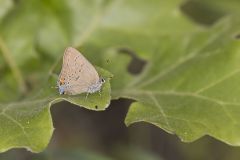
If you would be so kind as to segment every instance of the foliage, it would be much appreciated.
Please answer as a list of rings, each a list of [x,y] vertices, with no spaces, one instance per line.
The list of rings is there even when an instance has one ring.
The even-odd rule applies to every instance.
[[[206,1],[199,1],[193,2],[201,4],[217,15],[213,26],[206,26],[194,22],[183,13],[184,3],[180,0],[166,1],[152,0],[148,1],[130,0],[85,0],[59,1],[55,0],[29,1],[19,1],[11,3],[7,0],[2,0],[0,7],[0,48],[2,57],[0,61],[0,70],[2,74],[0,84],[0,107],[1,111],[0,116],[1,125],[0,130],[0,152],[16,147],[24,147],[34,152],[40,152],[46,147],[53,132],[53,127],[50,112],[50,106],[54,103],[65,100],[88,109],[97,110],[103,110],[109,105],[111,97],[115,99],[122,97],[136,100],[130,107],[125,121],[127,125],[137,122],[143,121],[151,123],[172,134],[176,134],[184,141],[193,141],[206,134],[232,145],[239,145],[239,122],[240,103],[239,94],[240,90],[238,84],[240,76],[240,54],[239,41],[234,37],[238,32],[239,21],[236,17],[238,10],[223,8],[221,4],[215,11],[211,8],[219,1],[214,1],[210,4]],[[59,73],[63,51],[66,46],[73,46],[77,48],[94,64],[99,67],[98,72],[108,80],[103,87],[101,97],[98,93],[90,95],[86,100],[84,94],[76,96],[60,96],[53,88],[56,84],[56,76],[52,76]],[[132,57],[125,53],[131,53],[147,62],[140,74],[131,74],[127,69]],[[108,78],[114,75],[113,80]]]

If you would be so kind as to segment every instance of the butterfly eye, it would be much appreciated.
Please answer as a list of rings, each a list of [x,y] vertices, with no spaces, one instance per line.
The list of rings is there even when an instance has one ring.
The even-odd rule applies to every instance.
[[[65,90],[63,86],[61,86],[60,85],[59,90],[60,95],[61,95],[65,94]]]
[[[101,77],[101,82],[104,83],[106,81],[102,78]]]

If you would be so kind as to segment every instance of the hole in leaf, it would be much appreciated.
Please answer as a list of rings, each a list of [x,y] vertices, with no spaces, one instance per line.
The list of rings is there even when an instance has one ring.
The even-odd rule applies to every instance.
[[[183,13],[184,13],[194,21],[201,24],[206,25],[210,25],[214,24],[217,20],[224,16],[224,13],[223,13],[211,6],[205,3],[200,1],[195,1],[189,0],[182,4],[180,8]]]
[[[240,33],[235,35],[235,39],[240,39]]]
[[[12,1],[16,4],[20,3],[20,0],[14,0]]]
[[[135,52],[130,49],[126,48],[121,48],[117,51],[119,51],[119,53],[127,54],[130,56],[131,56],[132,59],[128,66],[128,71],[132,74],[140,74],[145,66],[147,62],[146,61],[139,58]]]

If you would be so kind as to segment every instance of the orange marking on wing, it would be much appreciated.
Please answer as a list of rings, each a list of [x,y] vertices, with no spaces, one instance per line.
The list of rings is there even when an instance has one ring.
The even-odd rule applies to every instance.
[[[62,85],[66,82],[64,82],[65,79],[64,78],[60,78],[59,82],[61,86]]]

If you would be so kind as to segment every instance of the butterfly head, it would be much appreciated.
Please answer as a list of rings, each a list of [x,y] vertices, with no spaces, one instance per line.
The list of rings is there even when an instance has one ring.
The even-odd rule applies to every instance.
[[[59,91],[59,93],[60,95],[65,94],[65,87],[66,86],[62,85],[58,87]]]
[[[99,78],[99,83],[101,84],[105,83],[105,79],[102,77]]]

